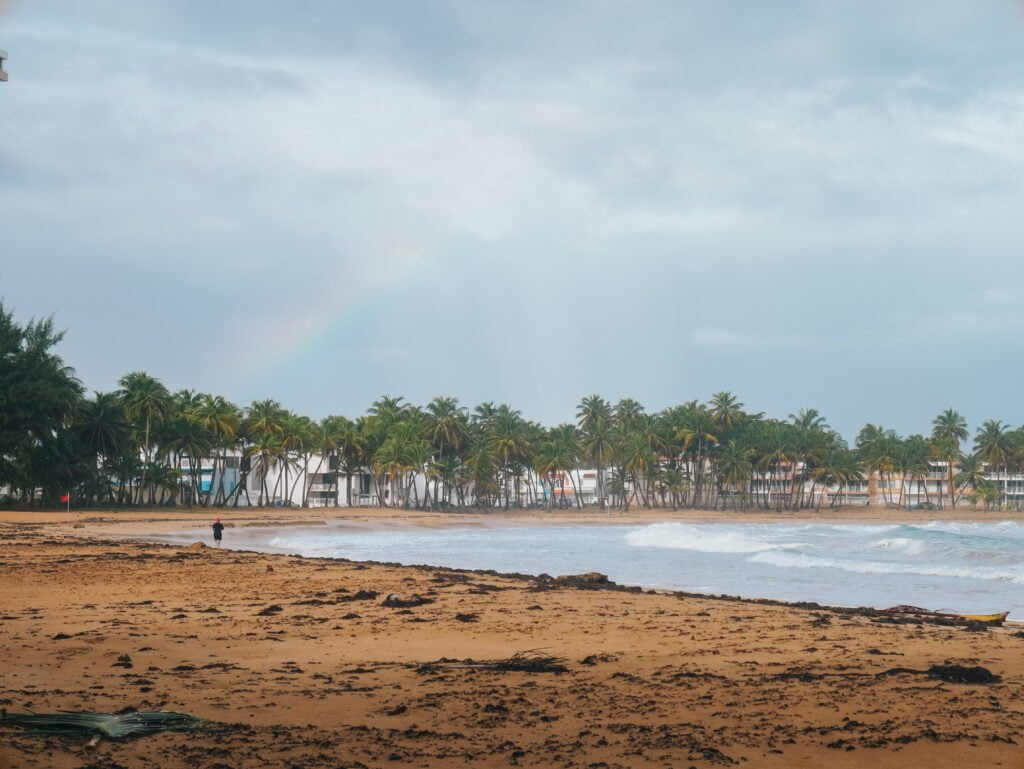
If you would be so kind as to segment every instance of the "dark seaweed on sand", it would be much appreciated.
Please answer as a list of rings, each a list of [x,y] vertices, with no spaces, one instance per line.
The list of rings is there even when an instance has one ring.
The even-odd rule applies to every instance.
[[[527,650],[517,652],[507,659],[486,661],[442,659],[435,662],[423,663],[418,666],[419,671],[426,672],[438,669],[478,669],[508,672],[561,673],[568,672],[567,662],[566,658],[545,653],[541,650]]]

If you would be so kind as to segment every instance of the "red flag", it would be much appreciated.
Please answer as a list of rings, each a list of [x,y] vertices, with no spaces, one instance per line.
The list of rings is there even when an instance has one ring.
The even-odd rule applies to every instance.
[[[60,502],[63,503],[68,503],[70,500],[70,495],[68,494],[63,494],[60,498]]]

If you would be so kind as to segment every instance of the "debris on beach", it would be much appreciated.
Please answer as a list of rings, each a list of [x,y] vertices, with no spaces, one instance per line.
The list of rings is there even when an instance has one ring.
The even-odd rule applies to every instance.
[[[117,714],[89,712],[64,712],[52,714],[9,714],[4,710],[0,710],[0,726],[9,725],[23,728],[30,734],[44,736],[74,736],[117,739],[132,737],[164,731],[190,731],[196,729],[204,720],[191,715],[167,711],[133,711]]]
[[[417,594],[413,594],[406,598],[394,593],[390,593],[380,605],[387,607],[394,608],[408,608],[433,603],[433,599],[426,598]]]
[[[930,677],[937,678],[946,682],[962,684],[988,684],[997,683],[1002,680],[1000,676],[981,666],[964,666],[963,665],[935,665],[929,668],[927,673]]]
[[[481,661],[470,659],[459,660],[444,658],[435,662],[423,663],[417,666],[418,672],[429,672],[440,669],[470,669],[491,670],[504,672],[559,673],[568,672],[567,661],[564,657],[547,654],[539,650],[528,650],[514,653],[511,657],[501,660]]]
[[[610,580],[607,575],[597,572],[591,572],[582,574],[553,577],[544,573],[538,576],[532,590],[539,591],[567,588],[585,590],[600,590],[615,589],[620,587]]]

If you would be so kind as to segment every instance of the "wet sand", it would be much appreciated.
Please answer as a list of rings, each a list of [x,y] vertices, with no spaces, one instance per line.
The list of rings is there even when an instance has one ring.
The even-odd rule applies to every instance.
[[[1024,638],[1014,626],[999,630],[902,624],[826,610],[543,583],[528,577],[380,565],[114,540],[200,526],[206,539],[209,513],[0,514],[0,706],[12,711],[164,709],[193,713],[210,721],[201,733],[159,735],[89,747],[83,739],[39,738],[0,728],[0,767],[356,767],[411,766],[636,767],[789,766],[875,767],[1020,766],[1024,724]],[[419,664],[443,659],[495,660],[534,648],[566,658],[567,673],[530,673],[462,668],[420,669]],[[323,511],[277,511],[269,516],[243,511],[222,516],[233,526],[307,524]],[[946,665],[983,666],[1002,679],[994,684],[951,683],[927,671]],[[399,525],[446,525],[451,515],[404,516]],[[360,511],[353,525],[383,525],[390,512]],[[414,607],[381,605],[391,593],[430,601]],[[650,518],[629,516],[628,523],[670,518],[662,510]],[[498,519],[476,516],[476,525],[490,525]]]

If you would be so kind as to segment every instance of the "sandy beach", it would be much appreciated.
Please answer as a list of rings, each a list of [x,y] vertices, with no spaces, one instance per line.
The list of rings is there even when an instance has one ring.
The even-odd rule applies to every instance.
[[[0,767],[258,767],[507,766],[546,767],[877,766],[882,767],[1019,766],[1024,712],[1024,637],[1015,626],[983,630],[891,621],[843,612],[616,589],[588,581],[550,582],[512,575],[377,565],[125,540],[196,528],[196,540],[208,538],[209,512],[1,513],[0,552],[0,706],[12,711],[163,709],[192,713],[209,721],[203,731],[87,746],[84,739],[30,737],[12,729],[0,730]],[[357,526],[509,525],[541,519],[559,522],[660,521],[674,517],[665,512],[460,515],[328,510]],[[498,660],[535,648],[565,658],[565,672],[524,673],[473,667],[464,661]],[[315,525],[325,511],[220,512],[229,525]],[[948,666],[984,667],[1000,679],[989,683],[956,683],[941,671]],[[918,519],[1006,520],[1014,515],[925,511]],[[892,510],[844,513],[842,520],[892,520]],[[389,594],[427,599],[418,606],[383,606]],[[706,512],[680,511],[676,520],[713,520]],[[794,520],[794,516],[747,514],[744,520]],[[837,519],[824,511],[815,521]]]

